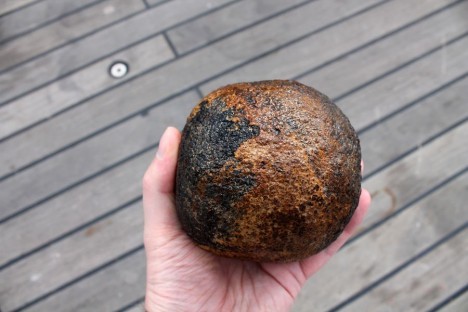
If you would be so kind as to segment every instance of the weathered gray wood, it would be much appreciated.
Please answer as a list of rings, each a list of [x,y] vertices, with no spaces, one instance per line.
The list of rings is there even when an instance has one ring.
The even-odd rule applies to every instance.
[[[391,36],[383,39],[362,51],[356,52],[325,67],[300,78],[299,81],[308,85],[312,85],[326,94],[334,98],[339,97],[360,86],[367,81],[371,81],[386,72],[395,68],[399,65],[419,56],[428,51],[446,43],[468,31],[468,25],[461,21],[459,12],[468,10],[468,2],[462,2]],[[429,57],[432,64],[428,66],[416,68],[411,69],[422,72],[429,71],[428,77],[440,76],[442,54],[438,53]],[[457,64],[450,62],[445,64],[443,77],[450,79],[459,75],[462,69],[468,70],[468,61]],[[448,74],[456,65],[460,67],[453,76]],[[449,56],[455,47],[447,46],[443,53],[449,52]],[[461,49],[455,53],[465,53]],[[435,84],[440,82],[432,80]],[[407,77],[411,77],[415,74],[411,74]],[[409,84],[413,81],[409,79]]]
[[[144,0],[150,5],[154,5],[162,2],[166,0]],[[208,9],[210,6],[210,5],[208,2],[207,5]]]
[[[242,1],[234,4],[223,10],[217,11],[203,18],[195,20],[169,31],[168,35],[177,51],[182,54],[201,46],[231,32],[270,16],[301,3],[307,2],[303,0],[284,1],[280,0],[258,0],[256,1]]]
[[[46,23],[84,7],[98,2],[103,0],[83,0],[79,1],[69,0],[47,0],[45,1],[41,1],[0,19],[0,26],[2,30],[0,34],[0,41],[6,40],[14,36],[16,36],[25,32],[31,30]]]
[[[173,0],[134,16],[125,21],[109,27],[75,42],[69,44],[0,75],[0,102],[4,102],[30,90],[64,75],[99,58],[103,57],[117,50],[128,46],[185,20],[193,17],[207,10],[206,4],[212,1],[204,0]],[[213,8],[233,0],[220,0],[212,3]]]
[[[141,204],[138,202],[112,216],[97,223],[75,234],[70,237],[47,248],[25,260],[19,262],[13,267],[0,272],[0,279],[8,282],[1,285],[0,300],[2,304],[2,308],[9,311],[19,307],[24,304],[72,279],[81,275],[111,259],[115,258],[128,251],[142,244],[142,237],[143,221]],[[58,311],[63,309],[54,310]]]
[[[131,104],[128,110],[133,111],[146,106],[149,102],[144,102],[145,96],[150,92],[159,96],[151,96],[151,103],[192,86],[263,52],[273,49],[282,42],[291,40],[292,34],[296,37],[320,27],[327,23],[337,21],[381,0],[368,0],[362,1],[352,0],[340,1],[334,0],[326,6],[313,2],[307,6],[297,9],[272,20],[252,28],[247,32],[242,32],[179,60],[160,69],[143,76],[112,92],[108,93],[95,101],[106,102],[110,99],[113,106],[116,98],[121,99],[131,96],[127,103]],[[67,106],[42,106],[36,112],[34,119],[29,118],[22,123],[23,127],[48,117]],[[5,136],[5,134],[14,132],[19,129],[5,126],[1,121],[12,118],[10,113],[6,112],[6,107],[0,107],[0,138]],[[283,33],[280,38],[275,29],[288,27],[291,32]],[[159,10],[174,2],[172,1],[147,11]],[[134,93],[135,91],[141,99],[141,104],[136,104]],[[253,42],[248,46],[239,44],[239,42]],[[14,103],[11,103],[10,111],[14,111]],[[87,43],[92,46],[98,43]],[[104,126],[101,120],[99,127]],[[307,24],[303,21],[306,17]],[[130,24],[130,20],[124,24]],[[184,12],[188,9],[184,8]],[[122,115],[126,112],[122,111]]]
[[[34,2],[36,2],[39,0],[2,0],[2,4],[0,7],[0,14],[5,14],[12,11],[16,9],[20,9],[22,7]]]
[[[430,58],[424,58],[416,64],[418,71],[414,71],[411,67],[407,67],[390,76],[383,80],[379,80],[361,91],[350,95],[340,102],[340,106],[344,113],[353,121],[353,125],[358,128],[366,127],[372,123],[368,116],[372,113],[375,117],[373,120],[381,118],[396,111],[402,107],[401,103],[408,103],[421,97],[420,89],[424,89],[428,92],[468,72],[468,64],[466,60],[468,56],[468,50],[458,50],[467,44],[467,37],[439,51]],[[451,73],[447,71],[448,67],[459,68]],[[402,80],[401,77],[407,77]],[[407,75],[411,73],[411,77]],[[372,101],[368,100],[372,97]]]
[[[124,310],[123,312],[142,312],[146,311],[144,309],[144,302],[141,302],[139,303],[134,306]]]
[[[186,88],[202,77],[211,75],[226,66],[228,60],[234,61],[231,53],[235,52],[231,45],[236,37],[217,48],[201,51],[202,56],[193,53],[192,58],[182,58],[175,62],[162,67],[163,72],[154,71],[151,76],[146,75],[138,79],[132,80],[123,87],[114,90],[92,100],[72,111],[73,118],[67,120],[67,127],[78,127],[83,123],[90,122],[95,123],[99,128],[104,126],[110,121],[115,121],[115,116],[123,116],[145,106]],[[74,167],[62,162],[65,167],[64,171],[59,169],[58,162],[73,154],[73,150],[82,152],[86,150],[85,155],[93,155],[94,148],[106,149],[110,142],[100,144],[98,139],[81,147],[77,146],[63,154],[58,155],[28,170],[22,172],[0,183],[0,197],[5,208],[0,211],[0,219],[25,207],[91,173],[91,167],[95,169],[108,166],[111,159],[115,159],[115,153],[95,161],[91,161],[77,154],[77,161]],[[340,19],[339,11],[345,15],[352,14],[352,10],[341,1],[337,1],[338,13],[332,5],[325,6],[329,15],[319,10],[313,12],[317,15],[317,19],[313,19],[317,28],[325,21],[320,18],[329,19]],[[268,27],[268,22],[259,27],[238,35],[247,36],[264,35],[277,36]],[[50,183],[36,183],[53,173],[54,171],[54,179],[50,179]],[[350,0],[349,5],[354,4],[353,10],[358,10],[357,4],[364,6],[366,1],[354,2]],[[236,45],[236,53],[244,54],[247,50]],[[271,47],[277,43],[267,42],[263,48]],[[22,192],[26,184],[32,188],[26,193]],[[303,23],[297,23],[298,29],[304,29]],[[79,167],[80,163],[85,165],[86,171]],[[260,52],[257,45],[254,51]],[[92,130],[88,123],[87,131]],[[287,40],[286,33],[282,39]],[[79,120],[81,112],[83,120]],[[290,13],[297,14],[296,10]],[[115,110],[117,105],[120,110]],[[88,116],[93,116],[92,120]]]
[[[45,312],[50,311],[95,311],[114,311],[122,307],[143,296],[145,292],[145,281],[146,277],[145,262],[145,255],[143,251],[140,251],[135,254],[121,261],[116,263],[69,288],[67,288],[61,292],[26,310],[27,311],[41,311]],[[127,312],[143,312],[144,310],[142,306],[136,306]],[[63,298],[67,298],[64,302]]]
[[[466,283],[466,269],[468,266],[468,230],[465,230],[460,233],[428,254],[421,258],[404,269],[396,276],[381,284],[359,299],[346,306],[342,311],[363,311],[369,307],[373,307],[372,311],[424,311],[430,308],[439,301],[443,300]]]
[[[394,218],[344,248],[319,272],[308,282],[300,294],[293,311],[325,311],[330,309],[411,258],[418,254],[468,220],[465,204],[468,194],[467,190],[468,175],[464,174],[417,203]],[[400,165],[410,168],[418,165],[417,157],[432,157],[439,146],[443,146],[451,140],[452,133],[440,139],[421,151],[403,160]],[[389,176],[388,171],[377,174],[376,179],[384,180],[390,189],[399,185],[399,179]],[[396,202],[394,209],[398,209],[402,205]],[[369,211],[376,209],[373,202]],[[430,163],[423,169],[430,170]],[[399,173],[404,176],[405,172],[400,169]],[[368,226],[368,222],[364,222],[364,228]],[[443,163],[438,165],[443,168]]]
[[[144,4],[139,0],[108,0],[103,2],[72,15],[66,17],[28,34],[3,44],[0,50],[0,71],[30,59],[36,55],[41,54],[54,48],[77,38],[131,14],[144,9]],[[44,79],[37,77],[39,84]],[[74,62],[71,59],[63,61]]]
[[[92,79],[86,78],[87,82],[79,78],[96,71],[102,71],[103,64],[109,64],[111,60],[107,59],[99,63],[30,94],[5,107],[0,109],[1,119],[0,129],[5,130],[4,135],[21,128],[34,121],[44,113],[44,108],[54,111],[71,104],[92,94],[88,89],[99,91],[110,84],[98,84]],[[69,127],[70,121],[70,115],[76,115],[75,110],[73,112],[52,120],[1,144],[1,149],[6,151],[0,155],[0,176],[11,172],[57,149],[80,135],[77,131],[77,127]],[[30,145],[31,140],[39,139],[45,135],[50,139],[40,145]],[[64,85],[79,85],[81,88],[63,88]],[[131,74],[135,73],[135,67],[131,61]],[[349,88],[350,80],[347,85],[343,84],[341,90]],[[346,67],[353,67],[353,62],[342,65]],[[381,52],[378,59],[386,59]],[[335,79],[339,79],[341,74],[337,73]],[[159,50],[153,54],[159,57]],[[64,122],[65,126],[60,126],[59,122]],[[61,127],[61,131],[56,131],[57,127]],[[357,81],[365,82],[358,77]],[[89,130],[88,124],[84,129]],[[110,80],[103,77],[106,82]],[[30,105],[34,102],[38,105]],[[74,133],[63,133],[71,131]],[[435,30],[436,35],[440,34]],[[49,94],[54,94],[53,98]],[[119,57],[125,59],[125,56]]]
[[[280,50],[273,54],[269,55],[209,82],[201,86],[201,90],[206,93],[228,83],[243,81],[292,78],[310,68],[320,65],[337,57],[351,50],[398,28],[443,6],[452,1],[437,1],[427,2],[422,6],[410,1],[392,1],[369,11],[364,13],[344,23]],[[388,18],[389,15],[398,18]]]
[[[365,164],[366,171],[371,172],[412,148],[420,146],[424,141],[442,131],[468,117],[468,113],[467,104],[464,99],[468,98],[468,77],[461,81],[429,98],[401,113],[397,117],[387,120],[370,130],[360,135],[361,143],[361,150]],[[401,92],[406,92],[406,88],[412,88],[411,83]],[[367,119],[369,123],[373,118],[368,114]],[[368,102],[373,102],[372,96]],[[412,77],[404,75],[399,77]],[[468,44],[467,39],[465,44]]]
[[[368,227],[395,211],[396,207],[401,207],[405,205],[428,189],[466,167],[466,159],[462,155],[468,154],[468,144],[465,144],[468,131],[468,122],[466,122],[425,147],[422,147],[407,157],[384,170],[385,174],[374,176],[364,182],[364,187],[368,189],[373,196],[372,208],[367,215],[363,223],[363,227]],[[394,180],[394,184],[388,186],[387,180]],[[453,145],[460,144],[460,148]],[[439,156],[444,154],[444,159]],[[411,165],[407,164],[411,161]]]
[[[463,204],[468,198],[468,176],[466,174],[432,195],[362,239],[338,256],[349,265],[355,266],[353,272],[360,274],[372,265],[374,275],[385,269],[391,269],[404,257],[409,257],[417,253],[464,222],[468,221],[468,217]],[[34,255],[29,259],[20,272],[12,272],[11,276],[17,276],[18,284],[17,289],[27,288],[30,292],[34,292],[37,286],[29,281],[28,277],[34,272],[44,277],[40,284],[55,285],[63,281],[64,277],[54,275],[55,270],[63,271],[70,267],[67,271],[72,276],[86,270],[83,265],[92,267],[106,261],[111,252],[118,253],[115,249],[123,251],[127,250],[120,246],[125,246],[128,250],[141,244],[141,231],[143,224],[141,212],[135,213],[136,207],[132,206]],[[84,304],[91,299],[106,302],[110,300],[112,294],[99,291],[100,287],[93,287],[83,293],[84,286],[73,286],[69,289],[49,299],[42,305],[38,305],[39,310],[57,310],[62,302],[75,302],[80,300],[85,301],[77,304]],[[53,265],[44,265],[39,268],[34,264],[52,257],[57,254],[63,255],[58,262]],[[92,255],[85,263],[74,265],[74,259],[77,247],[81,254]],[[96,279],[82,282],[88,284],[92,282],[97,286],[109,279],[101,277],[102,281]],[[85,240],[86,233],[98,236],[92,243]],[[401,239],[409,236],[412,241],[406,243],[403,250],[400,245]],[[139,271],[145,265],[141,262],[134,270]],[[446,137],[440,140],[447,144],[452,138]],[[120,232],[115,240],[113,236],[116,231]],[[380,259],[382,253],[386,255],[385,260]],[[142,292],[135,295],[135,299],[141,296]],[[101,310],[100,306],[88,307]],[[9,278],[11,275],[2,276],[0,272],[0,277]],[[144,284],[144,275],[139,283]],[[334,282],[343,282],[335,277]],[[388,180],[389,186],[395,181]],[[464,194],[461,199],[457,194]],[[359,258],[364,256],[368,261]],[[351,287],[345,284],[341,287]],[[15,266],[12,270],[18,270]]]
[[[33,248],[105,213],[121,204],[133,199],[141,193],[141,178],[155,151],[150,151],[93,179],[49,201],[39,209],[34,209],[17,218],[12,219],[1,226],[0,231],[6,236],[0,242],[0,250],[8,250],[9,252],[0,254],[1,264]],[[198,100],[197,93],[190,92],[148,111],[146,116],[139,116],[114,128],[111,132],[89,140],[86,148],[79,153],[68,154],[77,156],[74,160],[70,159],[68,165],[78,171],[86,171],[92,160],[84,155],[95,155],[100,148],[107,149],[113,153],[115,158],[125,157],[139,151],[144,147],[155,144],[167,126],[171,125],[182,128],[189,113]],[[54,164],[58,164],[57,159],[49,163],[49,169],[53,171]],[[54,173],[48,183],[57,183],[52,180],[61,178]],[[17,244],[18,239],[24,240],[24,244]],[[23,232],[27,222],[29,231]],[[15,191],[22,193],[23,187]],[[9,194],[2,194],[2,198],[6,198]],[[43,183],[36,180],[39,185]],[[55,226],[50,226],[53,221]],[[64,206],[64,198],[67,204]]]
[[[334,63],[313,74],[303,78],[301,82],[313,85],[331,97],[336,97],[357,86],[364,83],[373,77],[393,68],[424,51],[440,44],[439,37],[444,36],[449,39],[460,34],[466,27],[454,27],[460,23],[449,23],[460,6],[455,6],[452,10],[448,10],[436,16],[405,31],[391,37],[340,61]],[[73,112],[52,120],[5,142],[0,143],[0,149],[6,151],[0,155],[0,176],[8,173],[52,152],[61,146],[73,140],[77,135],[77,127],[68,127]],[[3,111],[3,126],[6,128],[19,129],[25,119],[38,117],[43,106],[61,105],[71,103],[78,98],[86,97],[87,93],[81,90],[66,89],[61,91],[59,86],[76,84],[78,80],[82,89],[90,88],[99,89],[92,79],[87,83],[75,77],[84,75],[80,72],[69,77],[67,83],[60,81],[20,99],[11,107],[7,106]],[[468,39],[464,39],[462,42],[448,46],[446,49],[408,67],[405,71],[405,76],[412,77],[424,71],[428,77],[439,77],[440,67],[436,65],[441,58],[442,54],[460,57],[450,57],[446,65],[443,81],[437,80],[431,80],[431,84],[422,84],[415,80],[411,80],[399,88],[401,94],[411,94],[405,91],[409,90],[415,94],[409,101],[450,80],[468,70],[468,57],[464,57]],[[398,71],[392,79],[381,82],[387,89],[386,93],[391,92],[395,85],[401,85],[401,76]],[[369,110],[373,110],[375,105],[371,95],[364,104],[356,103],[351,105],[367,105]],[[40,145],[30,145],[31,141],[40,140],[44,135],[50,139]],[[100,64],[83,70],[89,72],[103,69]],[[393,99],[388,96],[382,106],[392,105]],[[361,118],[351,118],[357,129],[358,122]],[[132,60],[132,69],[131,74],[135,74],[135,67]],[[29,103],[44,103],[44,105],[33,106]],[[344,99],[336,103],[340,105],[348,100]],[[102,64],[111,63],[106,59]],[[400,106],[407,104],[401,100]],[[361,62],[369,62],[366,66]],[[359,72],[358,77],[353,73]],[[52,91],[55,96],[51,98]]]
[[[451,301],[446,305],[439,310],[437,311],[442,312],[463,312],[468,306],[468,292],[464,292],[463,294]],[[461,271],[465,272],[465,269]]]
[[[0,109],[2,113],[1,122],[4,127],[10,129],[21,129],[24,125],[26,120],[35,120],[45,106],[52,110],[56,107],[70,106],[92,96],[109,87],[114,86],[139,74],[151,67],[158,65],[173,58],[174,54],[162,35],[160,35],[140,43],[91,65],[60,80],[35,91]],[[0,168],[0,176],[12,172],[14,168],[26,164],[34,159],[33,154],[29,154],[28,149],[34,148],[38,153],[40,148],[45,150],[44,155],[52,150],[46,148],[49,143],[58,146],[50,140],[39,146],[30,145],[31,136],[21,143],[21,139],[26,133],[4,142],[6,149],[8,145],[15,146],[15,155],[8,153],[17,160],[2,158],[8,155],[2,153],[0,161],[5,161]],[[118,79],[112,78],[108,72],[109,66],[116,61],[126,61],[129,65],[129,72],[125,77]],[[59,133],[54,129],[55,134],[50,134],[49,140],[55,135],[61,137],[60,142],[70,142],[71,138]],[[40,137],[44,137],[47,133],[41,133]],[[32,133],[38,129],[36,129],[27,132]],[[24,157],[24,161],[19,160]]]

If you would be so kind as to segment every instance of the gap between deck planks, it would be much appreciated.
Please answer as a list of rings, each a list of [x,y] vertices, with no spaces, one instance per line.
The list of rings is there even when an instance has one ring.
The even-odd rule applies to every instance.
[[[29,170],[20,173],[1,183],[2,187],[0,192],[9,192],[9,201],[7,201],[7,209],[2,210],[3,217],[10,213],[14,213],[19,210],[29,209],[28,207],[38,201],[45,200],[40,198],[47,194],[53,194],[57,191],[53,189],[58,186],[69,185],[70,181],[79,179],[78,176],[70,174],[65,175],[65,171],[62,173],[65,180],[60,180],[52,181],[48,184],[35,184],[31,186],[31,191],[26,197],[24,193],[19,194],[16,188],[11,189],[8,185],[13,186],[16,181],[22,181],[26,183],[25,179],[28,174],[33,174],[37,177],[41,170],[44,174],[50,170],[55,170],[57,166],[56,162],[52,167],[46,164],[52,164],[53,160],[57,161],[57,158],[51,158],[37,166],[34,167]],[[162,90],[158,88],[160,84],[155,83],[145,86],[140,83],[126,93],[122,95],[124,97],[132,96],[132,99],[128,99],[128,101],[122,101],[122,109],[124,105],[128,106],[132,104],[131,108],[134,109],[136,105],[137,98],[144,99],[137,88],[148,87],[152,86],[151,91],[156,92],[160,96],[169,90],[166,89]],[[101,101],[98,105],[94,105],[95,110],[94,115],[101,116],[108,119],[110,115],[108,110],[102,113],[96,112],[97,108],[102,109],[102,104],[108,104]],[[89,163],[87,167],[88,172],[92,172],[93,168],[89,165],[93,165],[97,168],[103,166],[98,163]],[[168,75],[159,75],[157,79],[164,77],[164,82],[171,82],[173,79],[166,79]],[[121,96],[113,97],[109,98],[110,102],[108,103],[115,106],[115,99]],[[87,173],[80,169],[77,173],[82,177]],[[98,122],[101,118],[94,118],[89,122]],[[184,76],[180,78],[180,74],[174,78],[174,80],[186,78]],[[93,101],[89,101],[84,105],[92,105]],[[179,64],[184,60],[180,59],[175,65]],[[120,155],[113,154],[111,157],[119,157]],[[65,170],[74,170],[72,166]],[[63,154],[56,156],[63,159]],[[85,111],[85,115],[80,116],[85,116],[90,113]],[[117,92],[122,88],[116,88]],[[16,190],[17,196],[15,196],[15,191]],[[77,114],[78,118],[81,114]],[[112,96],[107,93],[106,95]],[[31,181],[29,178],[27,180]]]
[[[39,2],[42,0],[3,0],[2,6],[0,6],[0,18],[5,16],[8,14],[12,14],[16,11],[22,10],[35,3],[35,2]]]
[[[141,195],[141,185],[140,181],[146,168],[155,152],[155,144],[166,127],[171,125],[179,128],[183,127],[186,118],[199,98],[196,92],[191,91],[146,112],[146,116],[140,116],[128,121],[104,136],[102,140],[108,141],[108,149],[113,153],[123,153],[124,149],[139,149],[144,146],[145,148],[139,155],[112,169],[95,177],[60,196],[52,199],[38,209],[31,210],[27,215],[15,218],[0,227],[0,235],[6,234],[5,239],[0,240],[0,250],[9,250],[8,254],[0,252],[0,267],[4,266],[6,261],[11,261],[12,256],[16,257],[42,245],[104,214]],[[51,227],[49,222],[52,217],[56,220],[61,220]],[[96,140],[96,146],[101,146],[101,140]],[[30,228],[28,232],[22,232],[23,228]],[[65,210],[63,199],[67,202]],[[90,147],[87,151],[93,151]]]
[[[139,14],[129,15],[129,18],[119,20],[118,22],[96,32],[88,35],[81,39],[56,48],[43,55],[39,55],[31,60],[0,75],[0,81],[6,82],[1,85],[0,102],[7,103],[39,88],[80,68],[129,46],[129,44],[136,43],[169,28],[203,14],[207,13],[206,6],[209,0],[173,0],[148,10],[143,7]],[[212,4],[213,10],[235,0],[219,0]],[[16,83],[12,85],[7,83],[12,80]],[[140,25],[151,25],[151,27],[144,27]],[[89,49],[90,45],[94,49]]]
[[[432,312],[438,311],[441,312],[459,312],[468,307],[468,292],[467,285],[465,285],[464,290],[464,291],[457,296],[453,298],[444,305],[439,308],[439,309],[429,311]]]
[[[15,249],[22,248],[23,252],[28,249],[28,246],[32,246],[33,242],[41,241],[41,236],[43,241],[51,240],[44,237],[44,233],[48,233],[50,232],[45,230],[41,230],[35,234],[34,229],[36,228],[41,229],[38,225],[42,222],[35,222],[36,227],[32,227],[31,237],[28,240],[25,236],[25,241],[21,244],[15,245],[18,247],[10,246],[11,249]],[[457,110],[454,111],[454,113],[450,115],[445,119],[444,118],[444,123],[439,124],[435,124],[433,130],[428,132],[427,134],[431,133],[432,134],[436,133],[445,127],[449,126],[457,121],[457,117],[463,116],[463,114],[457,115]],[[411,145],[407,146],[406,144],[401,144],[400,148],[397,148],[398,152],[403,152],[407,148],[411,148]],[[415,67],[412,72],[411,70],[404,75],[413,75],[419,71],[421,67]],[[390,160],[399,153],[388,153],[385,159]],[[387,83],[383,80],[383,84],[387,86],[387,88],[392,89],[393,83]],[[11,223],[7,223],[5,229],[11,226],[16,227],[12,225],[17,223],[15,222]],[[406,86],[410,89],[419,89],[414,86],[409,85]],[[397,82],[401,80],[397,76],[391,81],[397,81]],[[35,218],[28,217],[24,220],[35,220]],[[393,103],[394,101],[390,98],[387,103]],[[451,104],[455,110],[456,108],[459,106]],[[416,114],[411,115],[415,118],[419,116]],[[372,169],[372,160],[370,159],[369,161]],[[406,94],[405,89],[402,89],[402,92]],[[433,62],[429,58],[428,63]],[[375,101],[367,101],[371,104]],[[13,251],[10,255],[11,256],[15,254]],[[422,143],[418,141],[415,145]],[[372,100],[372,95],[368,98]],[[9,242],[9,240],[5,240],[5,242]],[[143,132],[148,131],[143,129]],[[117,134],[113,136],[118,137]],[[420,110],[416,110],[417,113]],[[150,126],[149,122],[148,124],[149,128]],[[417,129],[413,130],[417,132]],[[457,53],[455,49],[455,54]],[[354,122],[352,118],[353,124]],[[339,92],[339,90],[336,91]],[[382,103],[385,104],[385,102]],[[80,155],[80,153],[77,154]],[[386,93],[388,92],[383,92]],[[404,102],[399,102],[402,103]],[[432,105],[435,106],[437,105]]]
[[[144,6],[141,0],[107,0],[71,15],[64,17],[53,23],[16,39],[3,44],[0,53],[0,72],[5,74],[8,69],[13,67],[36,56],[81,37],[122,19],[144,9]],[[2,21],[2,25],[6,25],[7,31],[9,27],[14,28],[14,25],[8,25],[8,21]],[[68,60],[64,59],[61,63],[73,62],[72,58]],[[39,76],[37,76],[38,83],[41,83],[43,79]],[[13,85],[9,85],[7,89],[11,89]],[[2,96],[0,101],[6,100]],[[9,93],[15,90],[8,90]],[[34,46],[33,50],[30,46]]]
[[[0,35],[0,44],[30,32],[37,30],[66,16],[74,14],[84,9],[103,1],[104,0],[83,0],[79,1],[71,0],[43,0],[11,14],[1,17],[2,31]]]
[[[428,309],[436,303],[448,296],[466,283],[466,279],[461,276],[468,266],[468,228],[465,223],[464,229],[454,237],[445,242],[407,267],[402,270],[399,274],[380,284],[361,297],[347,305],[339,311],[363,311],[369,307],[374,307],[372,311],[406,311],[411,312],[424,311]],[[466,187],[462,191],[465,195],[468,191],[468,188]],[[458,205],[463,208],[463,203],[459,201]],[[468,185],[468,181],[464,181],[465,186]],[[411,292],[411,296],[407,295]]]
[[[336,267],[331,272],[335,278],[329,276],[325,278],[314,278],[314,284],[329,290],[339,287],[346,287],[348,291],[355,291],[366,285],[365,282],[373,280],[381,274],[407,259],[449,232],[467,220],[461,200],[453,194],[465,194],[467,173],[456,179],[407,210],[396,216],[386,223],[344,249],[337,257],[344,263],[344,267],[339,272],[348,273],[348,268],[352,273],[350,277],[359,281],[351,285],[336,276]],[[122,287],[128,287],[130,297],[121,298],[128,301],[119,302],[122,306],[141,296],[144,288],[144,263],[141,251],[133,255],[119,263],[115,264],[84,280],[71,287],[57,293],[45,300],[36,307],[40,310],[57,309],[68,309],[63,306],[63,302],[71,303],[70,310],[77,306],[82,305],[84,300],[96,301],[107,306],[117,304],[112,300],[103,300],[104,296],[108,298],[113,294],[107,293],[111,278],[104,278],[109,274],[107,271],[117,272],[121,275],[133,270],[134,275],[142,276],[140,280],[136,280],[131,283],[124,281]],[[134,233],[131,229],[142,228],[141,211],[135,212],[135,205],[89,228],[97,235],[104,236],[115,232],[114,228],[130,236],[137,237],[141,244],[141,234]],[[459,133],[453,137],[454,132],[450,133],[419,152],[421,156],[413,155],[403,160],[405,166],[411,167],[418,158],[433,154],[434,149],[439,149],[441,145],[460,143],[464,128],[455,131]],[[63,243],[52,247],[46,254],[51,254],[60,250],[60,246],[79,246],[86,243],[85,237],[87,229],[71,238],[75,243]],[[391,179],[386,171],[379,174],[379,179],[386,179],[387,185],[398,187],[398,182]],[[101,246],[87,244],[79,248],[91,254]],[[411,244],[400,245],[401,237],[411,237]],[[97,285],[102,285],[102,292],[86,285]],[[385,262],[378,257],[383,251],[386,255]],[[126,265],[130,261],[138,261],[138,265]],[[414,222],[419,222],[420,226],[415,228]],[[447,199],[451,199],[451,205],[447,205]],[[66,249],[59,253],[66,255]],[[317,297],[322,303],[324,298]],[[365,277],[357,278],[362,273]],[[130,224],[128,230],[125,222]],[[125,240],[133,240],[127,236]],[[134,291],[138,289],[140,293]]]

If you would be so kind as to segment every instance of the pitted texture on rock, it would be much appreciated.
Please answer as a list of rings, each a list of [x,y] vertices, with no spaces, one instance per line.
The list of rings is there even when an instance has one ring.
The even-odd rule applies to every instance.
[[[305,258],[322,250],[337,238],[349,221],[358,203],[361,187],[359,139],[346,116],[326,96],[311,88],[296,82],[275,80],[230,85],[217,90],[205,97],[193,110],[183,131],[176,180],[176,203],[178,216],[185,231],[200,247],[220,255],[258,261],[293,261]]]

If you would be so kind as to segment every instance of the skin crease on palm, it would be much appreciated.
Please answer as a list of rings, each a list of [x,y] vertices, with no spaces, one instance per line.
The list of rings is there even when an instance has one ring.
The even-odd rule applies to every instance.
[[[143,177],[144,239],[147,262],[147,274],[145,307],[147,311],[288,311],[305,282],[327,262],[346,241],[361,222],[370,204],[370,195],[364,188],[361,193],[359,204],[351,220],[340,237],[325,250],[302,261],[283,264],[271,263],[259,263],[219,257],[197,247],[183,231],[177,218],[174,201],[174,187],[178,148],[181,138],[180,132],[175,128],[169,127],[162,136],[156,156]]]

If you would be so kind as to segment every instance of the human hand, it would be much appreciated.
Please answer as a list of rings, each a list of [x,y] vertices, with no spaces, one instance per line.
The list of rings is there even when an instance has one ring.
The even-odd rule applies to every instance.
[[[362,220],[370,204],[370,194],[364,189],[362,190],[359,204],[351,220],[340,237],[325,250],[302,261],[282,264],[274,263],[259,263],[219,257],[197,247],[182,229],[176,214],[174,196],[174,188],[178,149],[181,137],[179,130],[169,127],[161,137],[158,152],[145,174],[143,180],[144,240],[147,262],[147,275],[145,308],[149,311],[288,311],[306,280],[321,268],[338,250],[347,240]]]

